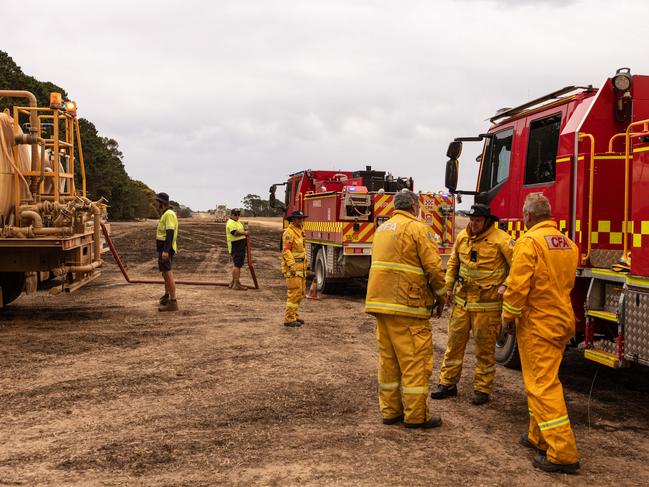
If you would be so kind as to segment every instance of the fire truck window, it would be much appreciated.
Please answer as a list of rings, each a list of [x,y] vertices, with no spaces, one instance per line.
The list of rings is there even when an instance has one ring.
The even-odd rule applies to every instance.
[[[506,180],[509,174],[510,160],[513,136],[513,129],[510,128],[498,133],[492,138],[488,140],[485,152],[480,182],[480,191],[488,191],[499,184]]]
[[[557,114],[550,117],[533,121],[530,126],[529,138],[526,163],[525,181],[525,185],[553,182],[555,178],[556,159],[559,139],[561,120],[561,114]]]

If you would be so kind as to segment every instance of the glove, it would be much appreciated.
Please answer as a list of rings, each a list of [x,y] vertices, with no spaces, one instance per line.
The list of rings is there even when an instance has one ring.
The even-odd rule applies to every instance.
[[[297,266],[295,265],[293,265],[289,267],[289,272],[291,276],[296,276],[297,274]]]

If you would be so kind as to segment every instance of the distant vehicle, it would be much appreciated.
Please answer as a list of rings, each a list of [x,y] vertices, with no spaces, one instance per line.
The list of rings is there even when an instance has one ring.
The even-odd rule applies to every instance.
[[[404,188],[413,190],[413,178],[395,178],[383,171],[375,171],[369,166],[363,171],[341,171],[307,170],[290,175],[287,182],[273,185],[270,189],[270,207],[284,209],[284,216],[298,209],[309,216],[304,225],[306,240],[307,268],[315,272],[318,290],[325,293],[333,292],[350,279],[368,277],[371,261],[371,247],[375,230],[392,216],[394,194]],[[455,200],[452,195],[439,193],[419,193],[421,219],[430,227],[445,261],[453,248]],[[284,202],[277,200],[275,195],[277,186],[286,186]]]
[[[451,193],[475,195],[475,202],[487,203],[500,218],[499,226],[516,238],[525,232],[521,211],[526,194],[541,191],[551,201],[554,217],[560,230],[570,236],[580,249],[581,260],[572,297],[574,310],[577,316],[577,334],[573,343],[584,349],[585,358],[615,368],[635,363],[649,365],[649,170],[649,76],[632,75],[628,68],[621,68],[598,88],[569,86],[514,108],[502,109],[490,118],[492,125],[486,133],[473,137],[456,138],[449,146],[447,153],[446,184]],[[457,191],[458,164],[463,142],[484,140],[476,191]],[[498,340],[497,357],[502,364],[514,364],[517,359],[515,338],[509,335]]]
[[[100,276],[102,241],[100,225],[107,215],[104,199],[92,202],[86,195],[85,169],[75,102],[63,102],[60,93],[51,93],[50,107],[37,107],[37,100],[31,92],[0,90],[0,98],[25,99],[27,104],[14,106],[0,115],[0,308],[14,301],[23,291],[34,292],[39,286],[61,291],[73,291]],[[82,187],[76,188],[75,175],[77,168],[82,172],[77,178]]]
[[[226,205],[217,205],[214,213],[216,222],[219,222],[223,223],[227,222],[228,218]]]

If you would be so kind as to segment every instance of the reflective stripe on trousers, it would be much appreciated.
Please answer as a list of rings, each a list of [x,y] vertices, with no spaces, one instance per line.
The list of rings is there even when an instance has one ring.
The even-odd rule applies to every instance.
[[[490,394],[493,388],[493,382],[496,371],[495,362],[495,346],[501,323],[501,313],[497,311],[483,312],[485,311],[475,312],[459,306],[453,308],[448,327],[448,340],[443,362],[440,372],[439,383],[448,387],[456,385],[460,380],[464,355],[470,334],[474,335],[476,364],[475,366],[473,386],[475,390]]]
[[[428,385],[433,366],[432,341],[431,325],[428,319],[420,319],[403,316],[378,314],[377,319],[377,327],[376,331],[379,354],[378,380],[379,384],[379,408],[384,419],[393,418],[403,414],[407,423],[422,423],[432,418],[428,409]]]

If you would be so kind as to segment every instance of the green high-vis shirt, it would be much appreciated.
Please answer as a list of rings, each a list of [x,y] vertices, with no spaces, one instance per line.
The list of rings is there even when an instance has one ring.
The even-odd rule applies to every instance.
[[[174,233],[172,245],[172,249],[177,253],[177,245],[178,223],[177,217],[174,211],[168,208],[163,214],[160,219],[157,227],[156,236],[156,240],[165,241],[166,239],[166,230],[174,230]]]
[[[230,218],[226,224],[226,236],[227,240],[228,252],[231,253],[232,251],[232,242],[240,240],[247,238],[245,235],[233,235],[232,233],[233,231],[240,232],[244,232],[245,230],[244,225],[240,221],[236,221]]]

